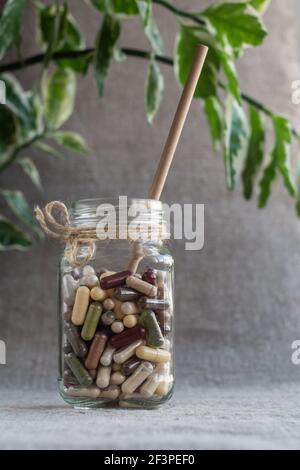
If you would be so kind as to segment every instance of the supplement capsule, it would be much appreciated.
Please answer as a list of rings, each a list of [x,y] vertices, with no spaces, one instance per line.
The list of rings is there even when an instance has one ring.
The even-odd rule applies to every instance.
[[[165,364],[158,364],[155,368],[154,372],[151,374],[141,387],[140,389],[140,393],[146,398],[150,398],[155,392],[159,384],[163,380],[165,372]]]
[[[150,268],[144,272],[142,276],[142,280],[143,280],[153,285],[156,285],[156,275],[154,270]]]
[[[74,325],[83,325],[86,315],[89,303],[90,295],[90,291],[87,286],[82,286],[77,289],[74,306],[73,307],[71,320]]]
[[[115,304],[113,300],[109,298],[108,298],[104,300],[103,305],[104,309],[107,310],[113,310],[115,306]]]
[[[138,299],[140,295],[139,293],[134,290],[130,288],[124,287],[118,287],[114,289],[114,293],[113,294],[116,299],[124,302],[129,301],[134,301]]]
[[[83,268],[82,273],[83,276],[90,275],[94,275],[95,273],[95,271],[93,267],[89,265],[85,265]]]
[[[96,286],[99,286],[99,280],[95,273],[83,276],[79,281],[79,284],[82,286],[86,286],[91,289]]]
[[[120,390],[119,386],[115,385],[110,385],[106,388],[101,390],[100,394],[100,398],[108,398],[112,400],[116,400],[119,396],[120,394]]]
[[[125,316],[121,309],[122,305],[122,302],[115,299],[114,302],[115,303],[114,310],[115,315],[118,320],[123,320],[124,316]]]
[[[73,305],[75,300],[76,290],[78,286],[78,281],[75,280],[71,274],[67,274],[63,276],[62,283],[62,292],[63,300],[68,306],[72,306]]]
[[[94,337],[88,353],[87,357],[85,361],[85,367],[88,369],[96,369],[98,366],[100,359],[101,356],[105,348],[108,339],[106,334],[101,332],[97,332]]]
[[[155,349],[147,346],[141,345],[136,350],[136,356],[141,359],[149,361],[156,363],[162,363],[169,362],[171,357],[170,352],[166,350],[160,349]]]
[[[123,320],[123,323],[126,328],[132,328],[136,326],[138,322],[138,318],[137,315],[126,315]]]
[[[126,280],[126,286],[134,289],[144,294],[149,297],[155,297],[157,293],[157,287],[150,284],[134,276],[128,276]]]
[[[80,384],[80,385],[87,386],[91,385],[93,383],[93,379],[77,357],[72,353],[68,353],[70,354],[65,355],[65,361]]]
[[[158,323],[155,315],[153,311],[149,310],[144,310],[142,314],[141,315],[140,319],[147,332],[147,345],[148,345],[155,348],[162,346],[164,343],[164,338],[161,331],[160,327]]]
[[[117,351],[113,356],[114,361],[118,364],[122,364],[123,363],[133,356],[135,353],[136,348],[143,344],[143,341],[144,340],[140,339],[133,342],[128,346],[122,348]]]
[[[123,393],[128,394],[130,394],[134,392],[144,381],[153,371],[153,365],[149,362],[142,362],[132,375],[123,383],[121,388]]]
[[[145,330],[141,325],[137,325],[136,327],[129,329],[126,330],[114,336],[110,339],[110,345],[116,348],[120,348],[128,345],[137,340],[145,338]]]
[[[78,385],[78,381],[71,371],[70,369],[65,369],[63,375],[63,382],[66,387],[77,385]]]
[[[85,357],[88,351],[86,344],[82,340],[78,331],[77,327],[70,322],[65,322],[64,327],[64,331],[69,342],[74,352],[78,357],[83,358]]]
[[[81,332],[81,336],[84,340],[88,341],[92,339],[93,339],[94,336],[101,316],[102,310],[102,305],[96,302],[91,304],[88,310],[84,324]]]
[[[96,301],[100,301],[100,302],[104,301],[107,297],[107,293],[104,290],[97,286],[96,286],[91,289],[90,295],[92,299],[92,300]]]
[[[124,327],[123,322],[122,322],[118,320],[116,321],[114,321],[111,326],[111,330],[116,334],[118,334],[122,332],[123,330],[124,332]]]
[[[100,389],[105,388],[109,385],[111,372],[111,366],[104,366],[100,365],[98,369],[97,377],[96,382],[97,385]]]
[[[147,296],[143,296],[139,299],[138,304],[141,310],[142,309],[161,310],[169,309],[170,303],[167,299],[152,299],[145,297]]]
[[[137,368],[141,363],[141,362],[142,361],[135,356],[123,363],[121,371],[123,375],[128,376],[130,376]]]
[[[88,387],[76,387],[72,386],[65,390],[65,394],[72,397],[76,397],[97,398],[100,396],[100,392],[99,388],[95,386]]]
[[[117,371],[111,375],[110,382],[111,384],[120,385],[124,382],[126,378],[121,372]]]
[[[109,310],[102,314],[101,318],[101,322],[106,325],[110,326],[115,320],[115,313]]]
[[[100,362],[103,366],[107,366],[111,365],[113,359],[113,355],[116,350],[117,349],[113,347],[109,344],[108,344],[101,357]]]
[[[116,273],[101,278],[100,285],[102,289],[111,289],[118,286],[125,284],[126,278],[132,274],[132,272],[127,270],[120,272]]]
[[[125,302],[123,303],[122,303],[121,307],[120,307],[123,314],[126,315],[131,315],[139,313],[140,310],[137,305],[133,302]]]

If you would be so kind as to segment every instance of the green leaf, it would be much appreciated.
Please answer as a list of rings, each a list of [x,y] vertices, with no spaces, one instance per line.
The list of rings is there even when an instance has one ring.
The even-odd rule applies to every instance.
[[[48,154],[52,155],[56,157],[62,158],[63,156],[54,148],[45,142],[40,140],[33,144],[33,146],[39,149]]]
[[[19,39],[20,35],[20,31],[22,16],[24,9],[26,1],[24,0],[7,0],[2,13],[0,20],[0,60],[8,48],[15,42]]]
[[[114,50],[117,44],[118,39],[120,34],[120,22],[114,17],[110,15],[106,14],[103,18],[102,24],[96,40],[95,57],[94,65],[95,71],[95,76],[100,96],[103,96],[105,80],[114,54]]]
[[[220,102],[216,96],[211,96],[206,98],[204,102],[204,110],[206,114],[208,123],[210,128],[212,138],[215,151],[220,150],[220,145],[222,140],[223,124],[223,111]]]
[[[164,81],[158,65],[155,61],[150,61],[149,65],[147,78],[145,88],[145,104],[147,119],[149,124],[152,124],[155,115],[159,108],[161,102],[162,94],[164,87]]]
[[[44,103],[45,115],[48,127],[51,129],[57,129],[68,120],[72,113],[74,108],[76,89],[76,79],[74,73],[69,69],[61,69],[59,68],[49,75],[45,75],[42,85],[42,91]]]
[[[249,8],[248,4],[243,2],[239,3],[227,2],[214,4],[201,13],[201,17],[205,20],[209,31],[217,38],[219,42],[225,46],[230,45],[234,52],[237,53],[246,46],[256,46],[262,43],[267,33],[262,21],[253,8]]]
[[[249,0],[249,4],[256,10],[261,14],[262,14],[266,11],[269,6],[271,2],[271,0]]]
[[[50,137],[54,139],[57,143],[67,148],[78,152],[84,154],[88,154],[89,150],[88,146],[86,142],[82,136],[74,132],[68,131],[65,131],[61,132],[56,132],[51,134]]]
[[[22,192],[17,190],[0,190],[0,192],[5,199],[9,207],[20,220],[29,226],[41,237],[42,233],[38,227],[33,217],[33,213],[29,208],[28,204]]]
[[[115,14],[122,16],[134,16],[139,14],[138,6],[137,5],[138,1],[134,0],[89,0],[90,5],[91,4],[100,11],[104,13]]]
[[[35,186],[39,189],[43,188],[42,187],[41,181],[38,169],[32,159],[28,157],[24,157],[20,159],[18,159],[18,163],[22,168],[24,172],[31,180]]]
[[[161,37],[157,26],[153,17],[152,8],[152,0],[145,0],[143,1],[139,0],[135,3],[137,3],[140,15],[143,21],[144,30],[145,34],[149,41],[154,52],[160,54],[163,50],[163,42]]]
[[[225,75],[228,81],[228,89],[233,96],[240,105],[242,104],[241,94],[240,89],[239,83],[235,66],[232,60],[229,55],[223,52],[219,52],[219,55],[223,69]]]
[[[3,160],[6,153],[10,151],[10,149],[16,145],[18,139],[19,131],[17,122],[15,117],[12,111],[5,105],[0,105],[0,160]]]
[[[199,42],[209,46],[210,48],[208,52],[201,77],[197,85],[194,96],[197,98],[205,98],[217,95],[217,75],[220,65],[219,59],[214,48],[211,43],[211,39],[207,33],[203,29],[182,25],[176,39],[175,56],[175,60],[174,64],[176,77],[179,83],[184,86],[190,71]]]
[[[250,105],[249,113],[250,127],[251,131],[246,161],[242,176],[243,183],[244,189],[244,195],[247,200],[251,199],[253,192],[254,181],[263,162],[264,155],[265,141],[265,122],[261,113],[254,107]]]
[[[261,208],[265,207],[269,198],[272,184],[278,175],[281,174],[285,186],[292,197],[296,196],[295,184],[293,180],[290,164],[290,154],[292,138],[291,126],[288,120],[281,116],[274,116],[272,118],[275,136],[275,144],[271,154],[269,163],[265,169],[260,183],[259,206]]]
[[[226,125],[224,133],[224,157],[227,186],[230,191],[235,189],[236,182],[244,163],[246,157],[249,133],[247,120],[242,107],[229,95],[226,104]]]
[[[18,229],[16,226],[7,219],[0,215],[0,249],[1,251],[10,249],[14,249],[25,250],[29,248],[32,244],[32,243],[29,237]]]

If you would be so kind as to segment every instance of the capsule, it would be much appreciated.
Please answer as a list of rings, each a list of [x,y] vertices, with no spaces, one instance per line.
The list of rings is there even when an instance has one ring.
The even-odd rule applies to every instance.
[[[153,285],[156,285],[156,275],[154,270],[150,268],[144,272],[142,276],[142,280],[143,280]]]
[[[130,394],[134,392],[147,378],[153,371],[153,365],[149,362],[142,362],[132,375],[122,384],[121,388],[123,393],[128,394]]]
[[[124,315],[130,315],[139,313],[140,310],[136,303],[132,302],[123,302],[121,306],[121,310]]]
[[[135,353],[136,348],[143,344],[143,341],[144,340],[140,339],[133,342],[128,346],[126,346],[118,350],[113,356],[113,360],[118,364],[122,364],[134,355]]]
[[[130,288],[124,287],[118,287],[114,289],[114,293],[113,294],[116,299],[122,301],[122,302],[133,301],[137,300],[139,298],[140,294],[136,291]]]
[[[119,397],[120,393],[120,389],[118,385],[113,385],[115,384],[111,385],[110,385],[104,389],[102,389],[99,396],[101,397],[99,398],[108,398],[112,400],[116,400]]]
[[[158,323],[155,315],[153,311],[149,310],[144,310],[140,318],[140,319],[146,330],[147,334],[147,345],[148,345],[155,348],[162,346],[164,343],[164,338],[161,331],[160,327]]]
[[[167,364],[158,364],[155,368],[153,372],[144,383],[141,387],[140,389],[140,393],[146,398],[148,398],[152,397],[158,387],[159,384],[163,381],[165,372],[165,365]]]
[[[90,295],[92,299],[92,300],[101,302],[105,300],[107,298],[107,294],[104,290],[97,286],[96,286],[91,289]]]
[[[104,300],[103,305],[103,306],[106,311],[110,311],[114,309],[115,305],[115,303],[112,299],[108,298]]]
[[[169,308],[170,304],[169,300],[165,299],[151,299],[145,296],[141,296],[138,302],[139,309],[143,309],[160,310],[165,310]]]
[[[98,366],[100,359],[101,356],[105,348],[108,339],[106,334],[101,332],[97,332],[94,337],[88,353],[87,357],[85,361],[85,367],[88,369],[96,369]]]
[[[81,339],[80,335],[76,326],[70,322],[65,322],[64,327],[64,331],[68,340],[74,352],[78,357],[83,358],[85,357],[88,351],[87,347],[83,340]]]
[[[72,353],[68,353],[70,354],[65,355],[65,360],[67,364],[78,381],[80,385],[87,386],[91,385],[93,383],[93,379],[77,357]]]
[[[90,265],[85,265],[82,270],[82,275],[84,276],[89,275],[91,275],[95,274],[95,269]]]
[[[86,315],[89,303],[90,296],[90,292],[89,288],[85,286],[82,286],[77,289],[74,306],[73,307],[71,320],[74,325],[83,325]]]
[[[110,381],[111,370],[111,366],[104,366],[100,365],[98,369],[97,377],[96,382],[97,385],[100,389],[105,388],[109,385]]]
[[[63,300],[68,306],[72,306],[73,305],[75,300],[76,290],[78,286],[78,281],[75,280],[71,274],[67,274],[63,276],[62,283],[62,290]]]
[[[86,286],[91,289],[96,286],[99,286],[99,280],[96,274],[87,274],[89,275],[84,275],[84,276],[80,278],[79,283],[82,286]]]
[[[78,381],[70,369],[65,369],[63,375],[63,382],[66,387],[77,385],[79,384]]]
[[[141,362],[142,361],[135,356],[123,363],[121,371],[123,375],[128,376],[130,376],[137,368],[141,363]]]
[[[147,346],[141,345],[136,350],[136,356],[141,359],[149,361],[156,363],[162,363],[169,362],[171,356],[169,351],[161,349],[155,349]]]
[[[138,318],[137,315],[126,315],[123,320],[123,323],[126,328],[132,328],[136,326],[138,322]]]
[[[101,278],[100,284],[101,288],[105,290],[114,288],[118,286],[123,285],[125,284],[126,278],[132,274],[132,272],[128,270],[127,270],[120,272],[109,275]]]
[[[124,376],[120,371],[116,371],[111,375],[110,382],[111,384],[120,385],[126,380],[125,374]]]
[[[111,310],[107,310],[109,311],[104,312],[101,317],[101,322],[106,325],[109,326],[115,321],[115,314]]]
[[[114,336],[110,339],[110,343],[112,347],[119,348],[124,347],[139,339],[141,339],[145,338],[145,330],[141,325],[137,325],[136,327],[129,329],[126,330],[121,333]]]
[[[138,291],[149,297],[155,297],[157,293],[157,287],[134,276],[128,276],[126,280],[126,286],[134,289]]]
[[[99,388],[95,386],[89,387],[76,387],[72,386],[65,390],[65,394],[72,397],[76,397],[97,398],[100,396],[100,392]]]
[[[124,331],[124,325],[122,321],[116,320],[118,321],[114,321],[111,326],[111,329],[113,333],[118,334]]]
[[[101,316],[102,310],[102,305],[99,303],[94,302],[90,306],[81,332],[81,336],[84,340],[88,341],[91,340],[94,336]]]
[[[105,349],[101,357],[100,362],[103,366],[107,366],[111,365],[113,359],[113,355],[116,349],[109,344],[108,344]]]

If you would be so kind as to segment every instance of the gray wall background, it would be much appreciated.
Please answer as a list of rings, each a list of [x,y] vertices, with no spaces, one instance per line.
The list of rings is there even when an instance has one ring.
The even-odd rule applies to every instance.
[[[299,290],[300,268],[300,223],[295,216],[292,203],[281,184],[276,188],[267,210],[259,211],[254,204],[242,200],[240,187],[233,195],[226,192],[222,157],[213,154],[207,126],[199,103],[193,102],[163,197],[163,201],[205,203],[205,248],[200,252],[185,252],[183,242],[175,242],[174,247],[176,261],[177,373],[178,382],[225,385],[291,381],[299,381],[299,370],[290,363],[291,341],[300,337]],[[63,160],[30,151],[40,169],[44,187],[43,194],[33,188],[17,167],[1,175],[1,187],[22,189],[27,194],[30,204],[43,204],[53,199],[60,199],[68,203],[79,198],[120,195],[146,196],[180,93],[171,68],[164,66],[166,88],[161,109],[151,129],[144,118],[143,91],[147,63],[129,57],[125,63],[113,65],[103,100],[98,98],[92,72],[86,77],[78,80],[78,94],[75,114],[65,127],[83,133],[93,151],[90,157],[68,156]],[[0,385],[7,387],[54,387],[56,379],[56,270],[60,247],[51,241],[44,241],[28,253],[8,252],[1,253],[0,338],[7,342],[7,366],[0,366]],[[273,109],[293,116],[296,125],[299,109],[291,104],[291,81],[300,77],[297,43],[297,18],[294,0],[274,0],[265,18],[270,34],[262,48],[248,51],[238,65],[243,90],[262,100]],[[87,37],[90,46],[100,23],[99,16],[82,2],[71,0],[73,11]],[[174,17],[163,9],[155,8],[167,53],[172,51],[176,29]],[[122,45],[147,47],[138,22],[130,19],[123,30]],[[34,52],[32,15],[28,10],[25,35],[27,39],[24,48],[27,56]],[[17,74],[25,87],[30,86],[37,75],[39,68],[30,68]],[[194,3],[181,0],[175,3],[184,6]]]

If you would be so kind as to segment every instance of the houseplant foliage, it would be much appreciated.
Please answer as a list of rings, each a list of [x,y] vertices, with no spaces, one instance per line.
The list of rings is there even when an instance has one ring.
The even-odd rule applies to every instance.
[[[163,66],[173,66],[175,75],[180,85],[184,85],[198,43],[207,44],[210,48],[204,68],[203,75],[194,95],[206,114],[214,148],[224,156],[226,183],[229,190],[233,191],[241,178],[245,199],[257,195],[259,208],[267,204],[275,180],[280,178],[300,212],[295,180],[290,163],[291,142],[299,140],[299,134],[292,126],[288,118],[277,114],[253,98],[242,93],[236,69],[236,62],[241,59],[246,49],[261,45],[267,34],[262,17],[271,0],[212,1],[209,7],[201,11],[201,1],[192,2],[193,12],[177,8],[176,3],[163,0],[85,0],[84,7],[92,9],[99,18],[99,30],[95,32],[94,44],[87,46],[83,35],[72,13],[71,2],[57,0],[46,4],[39,0],[6,0],[0,20],[0,79],[6,84],[6,105],[0,105],[0,172],[6,171],[13,165],[19,165],[37,188],[42,188],[37,166],[29,155],[34,146],[49,154],[58,154],[65,148],[84,154],[88,152],[88,146],[83,137],[63,127],[73,112],[76,93],[76,79],[78,75],[93,71],[100,98],[105,92],[105,84],[109,77],[109,70],[113,61],[121,62],[119,66],[126,67],[126,57],[131,56],[148,61],[148,72],[145,78],[145,110],[148,123],[152,123],[162,101],[164,85]],[[1,194],[23,228],[0,215],[0,249],[16,248],[23,249],[30,247],[35,236],[42,236],[34,224],[32,214],[24,194],[19,191],[1,188]],[[159,9],[165,9],[173,16],[178,26],[173,57],[165,56],[163,42],[155,20],[155,14],[159,14]],[[38,53],[30,57],[23,57],[21,32],[25,9],[29,3],[34,7]],[[121,39],[122,25],[131,17],[139,17],[141,33],[146,36],[149,46],[147,50],[126,48]],[[14,75],[14,71],[34,65],[39,66],[41,70],[39,82],[34,84],[33,90],[24,90]],[[270,155],[266,150],[266,126],[269,120],[272,125],[274,145]],[[4,55],[12,48],[17,48],[19,59],[15,62],[8,62]]]

